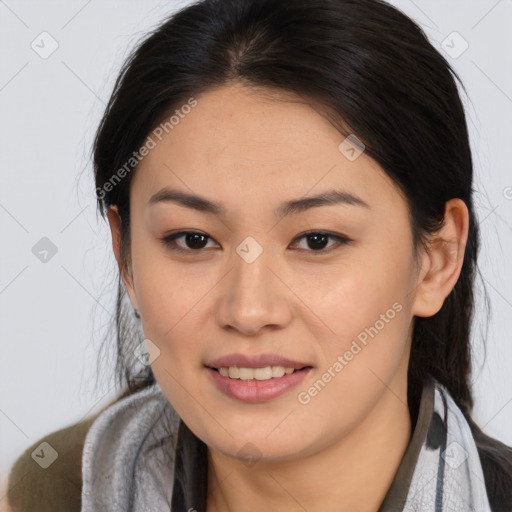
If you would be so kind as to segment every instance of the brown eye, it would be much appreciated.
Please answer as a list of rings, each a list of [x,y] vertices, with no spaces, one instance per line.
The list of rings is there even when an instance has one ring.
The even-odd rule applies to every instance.
[[[322,254],[327,253],[339,246],[350,243],[352,240],[344,236],[323,232],[312,231],[305,233],[295,239],[296,240],[306,239],[308,248],[312,250],[308,251]],[[335,240],[335,243],[326,249],[329,239]]]
[[[162,243],[173,250],[184,252],[190,252],[194,251],[198,252],[205,248],[205,244],[210,237],[209,236],[199,232],[187,231],[182,231],[162,238]],[[176,240],[183,238],[186,247],[178,245]]]

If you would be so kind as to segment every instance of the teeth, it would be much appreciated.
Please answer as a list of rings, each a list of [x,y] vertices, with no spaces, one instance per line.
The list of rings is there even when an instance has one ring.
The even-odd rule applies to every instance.
[[[290,374],[294,372],[294,368],[288,368],[281,366],[266,366],[268,367],[256,368],[232,367],[222,367],[218,369],[219,373],[223,376],[234,379],[247,380],[267,380],[284,376],[286,374]]]
[[[224,370],[226,375],[224,376],[228,376],[231,378],[238,378],[240,377],[239,372],[239,368],[237,367],[230,367],[229,369],[225,368],[220,368],[219,371],[222,370]],[[223,374],[222,371],[221,374]]]

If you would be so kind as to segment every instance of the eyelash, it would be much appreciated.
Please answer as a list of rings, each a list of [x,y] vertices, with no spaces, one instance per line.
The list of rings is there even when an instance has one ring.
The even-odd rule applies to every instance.
[[[200,235],[205,237],[208,239],[212,239],[211,237],[203,233],[194,231],[181,231],[161,238],[162,243],[168,248],[174,251],[182,253],[199,253],[204,252],[204,249],[185,249],[176,245],[176,239],[180,238],[186,235]],[[306,250],[306,252],[310,252],[314,254],[325,255],[342,245],[346,245],[353,241],[346,237],[329,233],[330,232],[318,231],[309,231],[300,235],[293,240],[293,243],[309,236],[314,235],[321,235],[336,240],[338,245],[334,245],[327,249],[315,250]]]

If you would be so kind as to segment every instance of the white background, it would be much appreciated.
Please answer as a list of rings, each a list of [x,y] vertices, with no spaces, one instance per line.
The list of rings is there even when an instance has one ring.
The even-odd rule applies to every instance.
[[[2,352],[0,367],[0,483],[4,482],[9,468],[22,451],[48,433],[83,419],[114,397],[112,361],[106,359],[96,386],[96,358],[109,317],[113,314],[116,273],[107,223],[97,215],[90,157],[91,140],[124,58],[142,36],[165,16],[188,2],[70,0],[64,1],[0,0],[0,141],[1,145],[0,230],[0,327]],[[492,315],[486,340],[487,357],[484,362],[482,341],[486,334],[482,299],[474,326],[476,419],[487,432],[512,446],[512,346],[508,320],[512,315],[512,188],[512,132],[510,120],[512,113],[512,0],[450,1],[405,0],[392,2],[421,24],[435,46],[444,52],[442,42],[456,30],[470,46],[455,59],[445,54],[465,83],[471,101],[466,100],[476,171],[476,205],[482,233],[481,271],[491,300]],[[58,42],[57,50],[44,60],[30,46],[44,30]],[[44,264],[32,252],[32,248],[42,237],[47,237],[57,246],[57,253]],[[464,41],[450,36],[448,43],[459,51]]]

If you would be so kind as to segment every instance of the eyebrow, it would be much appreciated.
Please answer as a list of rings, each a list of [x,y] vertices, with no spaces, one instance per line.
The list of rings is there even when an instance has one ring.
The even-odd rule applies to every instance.
[[[305,211],[315,207],[338,204],[359,206],[370,209],[371,208],[364,200],[357,196],[346,191],[333,189],[314,196],[309,196],[284,202],[273,212],[276,217],[281,217]],[[165,187],[160,190],[151,196],[147,204],[149,207],[158,203],[164,203],[171,202],[182,206],[218,216],[224,216],[228,213],[226,209],[221,203],[196,195]]]

